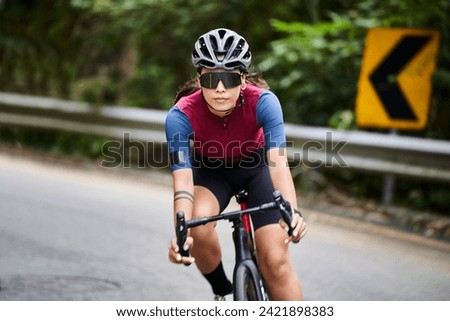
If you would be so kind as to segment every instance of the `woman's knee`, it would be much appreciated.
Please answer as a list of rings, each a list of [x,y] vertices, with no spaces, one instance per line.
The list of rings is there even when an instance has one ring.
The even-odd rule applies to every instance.
[[[191,228],[190,232],[190,236],[192,236],[195,240],[199,241],[211,239],[213,236],[215,232],[215,223],[209,223],[209,224],[193,228]]]
[[[266,276],[272,279],[280,279],[289,274],[291,265],[290,264],[290,260],[288,254],[282,252],[274,251],[267,251],[260,259],[260,267]]]
[[[205,187],[201,186],[194,186],[194,198],[193,217],[212,216],[210,215],[218,214],[220,208],[218,199],[216,197],[210,190]]]
[[[278,279],[284,275],[289,273],[291,269],[291,263],[288,249],[288,245],[283,242],[286,237],[284,231],[276,224],[265,226],[257,230],[256,238],[259,263],[261,269],[268,277]]]

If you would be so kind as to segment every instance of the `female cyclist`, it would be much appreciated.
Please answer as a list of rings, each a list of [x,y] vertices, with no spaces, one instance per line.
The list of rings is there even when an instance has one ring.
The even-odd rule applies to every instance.
[[[224,210],[235,193],[244,188],[248,191],[248,203],[249,207],[273,201],[273,190],[278,189],[293,208],[297,208],[297,198],[287,159],[283,118],[280,104],[276,96],[268,90],[266,82],[257,74],[250,74],[251,56],[248,43],[243,37],[231,30],[220,28],[205,33],[196,41],[192,55],[192,61],[198,72],[198,77],[188,82],[179,92],[166,118],[166,131],[174,185],[174,212],[183,211],[188,219],[216,214]],[[303,300],[300,283],[295,273],[289,255],[288,244],[291,240],[296,243],[306,234],[306,225],[300,216],[294,212],[292,225],[295,229],[292,237],[288,238],[279,211],[275,210],[252,217],[260,268],[273,300]],[[232,286],[224,271],[221,255],[221,249],[214,223],[193,228],[184,246],[190,249],[192,257],[182,257],[174,238],[169,247],[169,261],[176,263],[195,263],[210,284],[217,299],[231,293]]]

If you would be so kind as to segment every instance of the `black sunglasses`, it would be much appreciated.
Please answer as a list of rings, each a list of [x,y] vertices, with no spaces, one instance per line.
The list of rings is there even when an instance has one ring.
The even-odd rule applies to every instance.
[[[200,76],[200,85],[205,88],[211,89],[215,89],[221,80],[223,84],[226,88],[232,88],[241,85],[241,74],[234,72],[211,72],[209,73],[205,73]]]

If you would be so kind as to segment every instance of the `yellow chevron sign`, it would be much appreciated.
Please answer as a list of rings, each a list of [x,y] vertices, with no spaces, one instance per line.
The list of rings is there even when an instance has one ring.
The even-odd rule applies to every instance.
[[[417,130],[425,128],[427,123],[432,90],[431,77],[435,69],[439,43],[439,33],[433,30],[411,29],[393,29],[375,28],[369,30],[366,39],[362,66],[358,86],[358,92],[356,100],[356,120],[359,127],[372,127],[398,129]]]

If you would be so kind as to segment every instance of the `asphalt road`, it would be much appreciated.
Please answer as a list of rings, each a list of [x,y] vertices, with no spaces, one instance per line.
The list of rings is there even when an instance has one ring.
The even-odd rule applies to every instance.
[[[27,159],[0,154],[0,300],[191,300],[211,300],[212,296],[208,285],[194,266],[188,267],[173,265],[167,259],[167,246],[173,235],[171,208],[171,178],[166,174],[154,171],[124,171],[95,169],[91,166],[73,168],[55,163]],[[306,300],[450,300],[450,244],[371,224],[309,211],[304,211],[309,228],[308,235],[297,245],[291,245],[292,255],[298,275],[301,279]],[[224,249],[224,263],[230,276],[234,257],[228,222],[220,222],[218,228]]]

